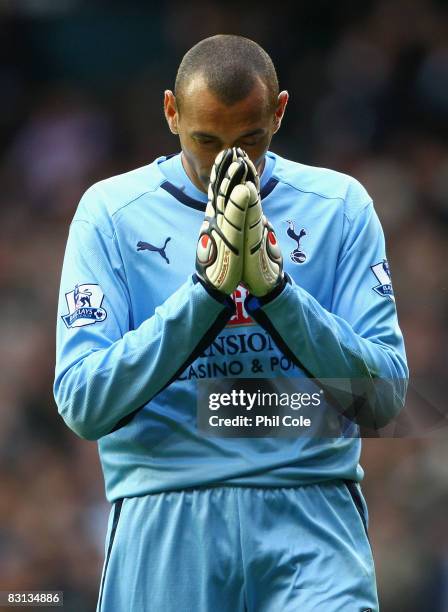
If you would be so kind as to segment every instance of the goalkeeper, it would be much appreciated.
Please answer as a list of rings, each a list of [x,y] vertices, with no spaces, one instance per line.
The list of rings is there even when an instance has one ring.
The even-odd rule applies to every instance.
[[[161,157],[140,168],[95,184],[83,195],[70,228],[61,282],[57,337],[57,359],[54,391],[60,414],[78,436],[97,441],[108,501],[112,502],[97,612],[212,612],[353,612],[378,611],[374,566],[367,533],[367,510],[359,484],[362,479],[359,437],[323,438],[227,438],[202,435],[196,424],[197,381],[202,378],[303,376],[326,378],[406,379],[408,374],[402,337],[398,324],[382,230],[369,195],[355,179],[331,170],[311,167],[282,158],[269,149],[273,135],[280,128],[289,93],[279,90],[275,69],[267,53],[253,41],[234,35],[218,35],[199,42],[184,56],[177,72],[175,91],[165,91],[164,107],[169,129],[180,138],[181,153]],[[405,383],[377,416],[379,425],[390,421],[403,406]]]

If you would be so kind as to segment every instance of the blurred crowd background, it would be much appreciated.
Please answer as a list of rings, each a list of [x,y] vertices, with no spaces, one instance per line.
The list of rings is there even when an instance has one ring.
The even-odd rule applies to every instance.
[[[94,611],[102,564],[109,504],[105,500],[96,444],[78,439],[59,418],[52,395],[56,306],[60,271],[68,227],[81,195],[92,182],[148,163],[157,156],[178,151],[178,142],[166,127],[162,111],[162,90],[172,87],[181,56],[200,39],[216,33],[238,33],[254,39],[267,49],[277,66],[281,87],[289,90],[291,98],[284,122],[271,147],[278,153],[304,163],[334,168],[359,178],[371,193],[385,230],[401,325],[404,332],[414,388],[431,394],[431,401],[421,404],[429,411],[446,403],[448,346],[448,248],[448,6],[441,0],[334,1],[318,0],[276,4],[207,1],[156,3],[73,0],[0,0],[0,589],[56,589],[65,591],[65,610]],[[402,438],[365,440],[362,461],[367,474],[363,485],[371,516],[370,534],[376,560],[382,612],[448,612],[448,450],[443,433]]]

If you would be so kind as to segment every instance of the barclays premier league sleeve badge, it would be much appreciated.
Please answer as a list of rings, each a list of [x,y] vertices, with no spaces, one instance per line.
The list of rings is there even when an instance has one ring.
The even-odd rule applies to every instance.
[[[99,286],[95,284],[78,284],[73,291],[66,293],[66,299],[69,313],[61,317],[68,328],[80,327],[100,322],[105,320],[107,316],[105,309],[101,307],[104,295]]]
[[[373,290],[381,296],[384,297],[388,297],[392,300],[394,300],[394,295],[392,286],[390,269],[387,260],[384,260],[370,267],[377,280],[380,284],[373,287]]]

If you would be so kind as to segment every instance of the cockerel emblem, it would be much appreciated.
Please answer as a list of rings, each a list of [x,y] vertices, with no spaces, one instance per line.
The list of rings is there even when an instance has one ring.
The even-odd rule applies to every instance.
[[[306,261],[307,257],[301,248],[300,241],[307,233],[303,227],[298,234],[295,229],[294,221],[290,220],[286,220],[289,226],[286,232],[289,237],[296,242],[296,248],[290,252],[290,257],[293,262],[297,264],[301,264]]]

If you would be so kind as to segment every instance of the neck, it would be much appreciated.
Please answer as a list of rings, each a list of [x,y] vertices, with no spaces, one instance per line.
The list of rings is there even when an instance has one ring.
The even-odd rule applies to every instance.
[[[207,190],[202,183],[196,173],[190,165],[182,150],[181,155],[181,159],[182,165],[187,175],[195,187],[201,191],[207,194]]]

